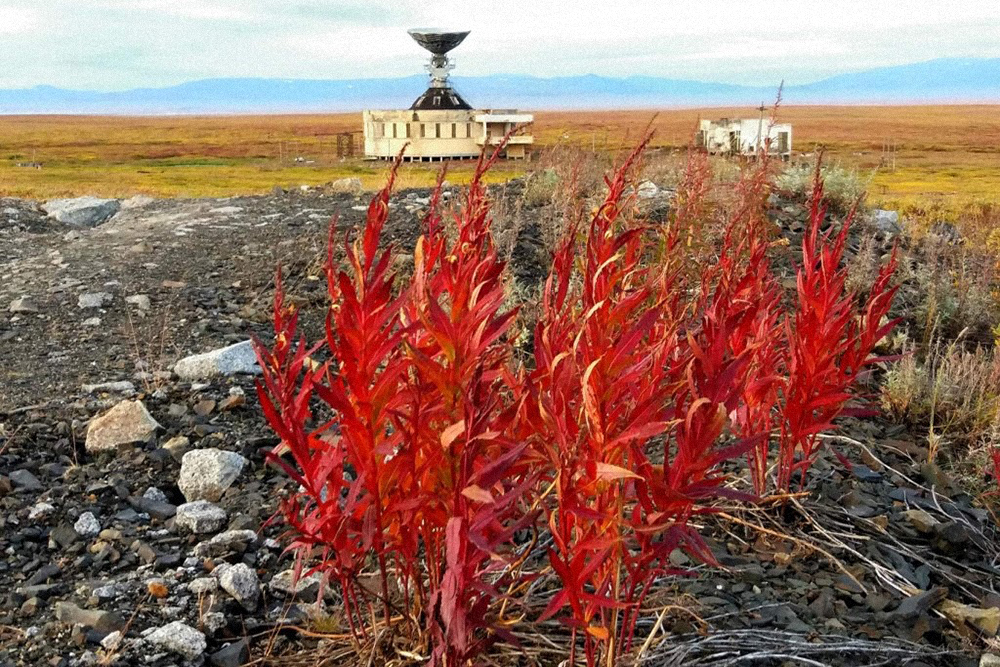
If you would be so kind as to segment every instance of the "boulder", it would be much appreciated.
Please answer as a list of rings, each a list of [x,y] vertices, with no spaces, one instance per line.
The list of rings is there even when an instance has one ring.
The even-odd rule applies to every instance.
[[[188,501],[205,500],[217,502],[238,477],[247,463],[247,459],[236,453],[213,448],[188,451],[183,455],[178,483],[178,487]]]
[[[204,654],[207,647],[207,642],[204,634],[180,621],[175,621],[154,630],[144,637],[145,641],[159,648],[179,655],[189,660],[194,660]]]
[[[174,368],[174,372],[183,380],[193,381],[240,374],[260,374],[261,370],[257,363],[256,353],[253,348],[252,342],[248,340],[223,348],[187,357],[178,361]]]
[[[92,453],[115,449],[123,445],[146,442],[155,435],[156,431],[161,428],[148,412],[142,402],[137,400],[127,400],[119,403],[104,414],[92,420],[88,428],[85,446],[87,451]]]
[[[102,199],[90,196],[68,199],[58,199],[49,201],[42,205],[42,209],[52,218],[61,223],[86,227],[94,227],[108,220],[120,210],[120,204],[118,200],[110,199]]]

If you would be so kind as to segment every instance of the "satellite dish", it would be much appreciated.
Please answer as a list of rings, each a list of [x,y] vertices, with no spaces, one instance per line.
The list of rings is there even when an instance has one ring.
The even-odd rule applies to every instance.
[[[436,56],[443,56],[456,47],[470,34],[470,31],[464,31],[450,32],[437,29],[411,29],[407,32],[416,42]]]

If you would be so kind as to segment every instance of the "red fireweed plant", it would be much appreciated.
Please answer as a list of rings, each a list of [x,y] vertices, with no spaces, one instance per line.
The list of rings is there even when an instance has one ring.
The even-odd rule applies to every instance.
[[[895,290],[889,286],[895,260],[884,267],[860,311],[845,290],[842,260],[847,224],[837,236],[820,235],[822,185],[818,181],[791,315],[771,269],[765,202],[770,187],[766,161],[745,172],[717,242],[703,239],[709,171],[703,157],[693,156],[671,220],[653,226],[639,215],[632,188],[646,140],[606,179],[607,195],[589,221],[572,215],[542,291],[530,370],[519,365],[512,328],[518,311],[505,305],[507,270],[493,242],[488,195],[481,179],[500,153],[481,158],[464,199],[447,223],[441,209],[443,172],[413,253],[413,274],[399,285],[392,269],[393,248],[381,245],[398,158],[385,188],[372,199],[360,236],[344,241],[344,262],[334,262],[335,228],[331,227],[326,273],[330,302],[324,340],[311,347],[297,335],[297,310],[286,303],[279,272],[276,285],[273,346],[255,342],[263,373],[257,389],[265,416],[282,442],[267,455],[299,486],[281,505],[299,570],[309,560],[338,587],[353,638],[371,637],[374,623],[407,628],[433,665],[471,665],[495,641],[515,642],[506,611],[526,582],[522,567],[533,543],[519,546],[514,536],[538,527],[540,512],[551,537],[547,560],[561,583],[540,618],[560,617],[572,634],[570,665],[575,665],[578,641],[588,665],[614,662],[630,649],[640,609],[656,579],[675,572],[668,557],[678,547],[709,564],[716,558],[688,520],[713,509],[716,498],[747,499],[729,486],[721,464],[747,455],[754,492],[766,491],[771,432],[780,432],[778,485],[786,490],[795,471],[804,476],[817,451],[818,435],[841,413],[859,373],[875,361],[870,352],[892,325],[882,324]],[[377,586],[358,583],[374,569]]]
[[[495,639],[508,637],[503,624],[489,618],[491,602],[498,598],[513,534],[533,520],[523,501],[535,479],[521,461],[528,439],[513,437],[524,383],[511,369],[511,347],[505,336],[517,311],[504,311],[504,266],[493,245],[483,176],[498,155],[480,162],[455,223],[456,240],[448,242],[439,212],[441,181],[436,189],[424,236],[416,243],[414,278],[398,290],[390,270],[391,248],[379,249],[398,159],[386,187],[372,200],[360,239],[345,243],[346,269],[336,268],[332,227],[326,274],[330,299],[325,342],[311,349],[295,342],[296,310],[286,305],[279,280],[275,300],[275,342],[272,348],[256,344],[264,375],[257,389],[266,417],[283,442],[268,455],[300,485],[300,491],[282,504],[283,513],[294,535],[292,545],[303,558],[320,549],[320,568],[339,584],[353,634],[366,636],[362,597],[373,597],[355,581],[369,557],[377,564],[381,593],[376,596],[386,624],[393,622],[398,607],[389,583],[399,583],[403,616],[432,645],[431,664],[465,665]],[[324,404],[333,417],[311,428],[313,398]],[[330,359],[318,366],[309,357],[323,348]]]
[[[847,270],[843,258],[848,232],[856,210],[851,210],[838,231],[819,232],[827,214],[823,199],[823,183],[817,165],[810,207],[810,218],[802,246],[801,263],[796,272],[796,309],[785,320],[788,371],[781,420],[777,486],[780,491],[790,491],[793,476],[798,472],[800,489],[805,486],[806,476],[820,449],[820,432],[832,429],[834,418],[862,412],[844,408],[852,396],[852,387],[868,367],[886,358],[871,355],[877,344],[890,333],[898,320],[885,322],[897,289],[891,283],[897,262],[895,250],[881,268],[859,310],[856,295],[846,290]]]

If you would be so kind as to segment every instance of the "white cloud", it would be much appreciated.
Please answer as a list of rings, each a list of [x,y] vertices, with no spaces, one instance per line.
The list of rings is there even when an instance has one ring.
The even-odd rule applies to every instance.
[[[1000,57],[1000,3],[995,0],[701,0],[618,0],[398,0],[388,3],[359,0],[37,0],[11,4],[0,0],[0,44],[6,57],[0,87],[48,84],[70,87],[104,89],[166,85],[196,78],[235,76],[334,78],[397,76],[421,73],[426,54],[407,38],[405,28],[417,26],[461,27],[474,32],[456,52],[457,74],[532,73],[544,76],[591,73],[615,76],[636,74],[755,84],[802,83],[847,70],[955,56]]]

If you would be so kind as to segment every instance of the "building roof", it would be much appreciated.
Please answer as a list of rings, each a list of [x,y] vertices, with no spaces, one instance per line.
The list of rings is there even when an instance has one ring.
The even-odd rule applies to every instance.
[[[433,87],[427,89],[410,107],[411,110],[433,111],[434,110],[471,110],[471,106],[453,89],[449,87],[445,88]]]

